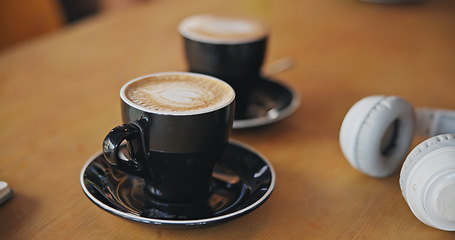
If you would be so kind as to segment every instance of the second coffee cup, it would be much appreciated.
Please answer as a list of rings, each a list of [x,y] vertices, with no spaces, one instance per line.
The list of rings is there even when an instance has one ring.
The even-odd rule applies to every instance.
[[[144,192],[153,199],[164,202],[173,203],[187,203],[207,199],[212,190],[212,174],[215,164],[221,157],[228,142],[233,121],[235,92],[227,83],[216,78],[200,74],[181,72],[165,72],[140,77],[125,84],[120,90],[122,119],[124,124],[116,127],[108,133],[103,143],[104,156],[115,168],[143,178],[145,182]],[[126,159],[119,154],[120,146],[123,142],[127,143],[129,153]]]
[[[189,71],[214,76],[229,83],[236,90],[236,119],[241,118],[245,113],[249,98],[249,94],[255,83],[261,79],[260,72],[264,60],[268,35],[268,27],[261,22],[254,19],[239,17],[205,14],[189,16],[181,22],[179,26],[179,32],[183,36],[186,59],[189,67]]]

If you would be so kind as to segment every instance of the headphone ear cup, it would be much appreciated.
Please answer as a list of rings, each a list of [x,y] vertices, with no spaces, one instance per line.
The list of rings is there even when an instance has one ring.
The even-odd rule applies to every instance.
[[[342,124],[340,132],[340,146],[345,156],[353,167],[366,174],[373,177],[384,177],[388,176],[397,170],[401,164],[407,153],[412,140],[415,124],[415,114],[412,105],[404,99],[393,96],[371,96],[365,98],[354,104],[347,114]]]
[[[400,186],[403,196],[414,214],[419,220],[428,225],[442,230],[455,231],[455,134],[445,134],[430,138],[421,143],[411,151],[403,164],[400,175]]]

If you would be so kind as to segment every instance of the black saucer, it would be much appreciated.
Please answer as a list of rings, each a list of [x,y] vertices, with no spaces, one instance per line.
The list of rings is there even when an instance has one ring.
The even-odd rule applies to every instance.
[[[255,127],[266,125],[279,121],[291,115],[298,107],[300,103],[299,97],[292,89],[281,83],[270,79],[264,78],[257,82],[250,95],[248,106],[246,106],[246,113],[241,116],[236,116],[234,120],[233,127],[235,129],[239,129]]]
[[[143,191],[144,182],[142,178],[117,170],[107,163],[101,152],[93,156],[84,166],[81,172],[80,179],[81,185],[88,198],[100,208],[112,214],[126,219],[149,224],[169,226],[189,226],[215,224],[239,217],[252,211],[265,202],[272,192],[275,184],[275,173],[270,163],[261,155],[246,145],[238,142],[230,142],[221,160],[217,163],[213,176],[215,184],[215,191],[206,201],[183,205],[171,205],[154,201],[147,201],[146,196]]]

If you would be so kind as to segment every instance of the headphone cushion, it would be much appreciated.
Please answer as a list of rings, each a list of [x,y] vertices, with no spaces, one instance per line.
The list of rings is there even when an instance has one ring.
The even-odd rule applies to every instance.
[[[403,196],[414,215],[421,221],[426,224],[435,228],[448,231],[455,231],[455,224],[454,199],[453,190],[455,187],[455,178],[454,174],[455,168],[455,134],[443,134],[428,139],[421,143],[411,151],[403,164],[400,175],[400,186]]]
[[[446,147],[451,147],[451,146],[455,147],[455,134],[444,134],[442,135],[434,136],[424,141],[415,147],[409,154],[403,164],[400,174],[400,186],[403,193],[407,192],[406,191],[406,184],[409,175],[411,171],[414,167],[423,157],[432,152],[438,149]]]
[[[396,171],[401,164],[407,153],[412,140],[415,124],[415,114],[412,105],[404,99],[393,96],[371,96],[361,100],[350,109],[343,122],[340,132],[340,144],[346,157],[352,166],[364,173],[373,177],[386,177]],[[388,150],[384,152],[384,146],[388,146]]]

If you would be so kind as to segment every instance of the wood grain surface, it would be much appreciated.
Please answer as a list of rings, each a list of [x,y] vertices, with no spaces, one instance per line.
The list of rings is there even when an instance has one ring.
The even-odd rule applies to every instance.
[[[374,4],[351,0],[328,1],[268,0],[168,0],[154,0],[125,10],[102,13],[53,33],[2,52],[0,58],[0,180],[7,181],[15,192],[14,197],[0,207],[0,239],[455,239],[454,233],[437,230],[423,224],[413,215],[402,196],[398,183],[399,173],[384,179],[370,178],[351,168],[341,152],[338,139],[340,125],[350,106],[363,97],[375,94],[398,95],[408,100],[415,106],[455,109],[455,0],[430,0],[415,4]],[[177,31],[177,25],[186,16],[204,12],[240,14],[260,19],[270,26],[271,32],[265,64],[283,57],[291,57],[295,63],[292,69],[278,74],[273,78],[293,87],[300,96],[301,104],[297,111],[287,119],[265,127],[233,131],[232,138],[248,144],[268,158],[277,173],[276,186],[270,198],[256,210],[242,217],[216,226],[192,229],[170,229],[131,222],[112,215],[98,208],[84,195],[79,182],[81,168],[91,156],[101,149],[103,139],[110,129],[121,123],[119,92],[121,86],[129,80],[145,74],[164,71],[186,70],[182,40]],[[414,146],[423,138],[415,138]]]

